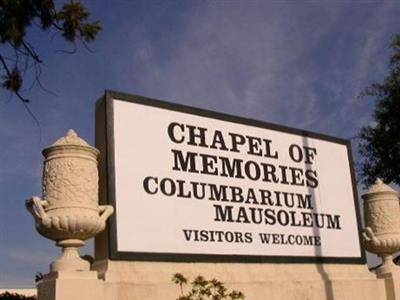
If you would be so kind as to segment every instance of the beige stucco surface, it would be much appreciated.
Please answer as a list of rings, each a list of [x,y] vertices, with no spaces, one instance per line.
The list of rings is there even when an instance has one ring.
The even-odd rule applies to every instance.
[[[174,273],[179,272],[192,279],[200,274],[209,279],[216,278],[224,282],[228,288],[243,291],[247,299],[255,300],[268,299],[373,299],[387,299],[385,293],[385,285],[383,280],[377,280],[374,274],[370,273],[366,265],[344,264],[287,264],[265,263],[260,264],[250,263],[174,263],[152,262],[130,262],[105,260],[94,263],[94,267],[99,273],[101,278],[104,282],[104,297],[108,300],[139,299],[144,300],[149,299],[176,299],[179,294],[179,287],[172,283],[171,278]]]

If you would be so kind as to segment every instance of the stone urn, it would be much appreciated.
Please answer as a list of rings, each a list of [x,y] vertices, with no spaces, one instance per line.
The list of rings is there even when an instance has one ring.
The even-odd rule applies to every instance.
[[[37,231],[46,238],[56,241],[56,245],[62,247],[63,251],[62,256],[52,263],[50,268],[52,272],[63,271],[89,270],[89,262],[80,258],[78,248],[84,245],[84,241],[96,235],[105,228],[107,218],[113,213],[113,206],[98,206],[98,171],[97,167],[99,151],[80,138],[73,130],[69,130],[67,134],[52,145],[46,148],[42,152],[45,158],[43,172],[43,199],[33,197],[25,202],[29,212],[33,215]]]
[[[383,275],[398,270],[398,268],[393,262],[392,254],[400,250],[400,210],[397,192],[378,179],[367,191],[362,197],[364,201],[364,209],[365,223],[366,227],[363,232],[364,242],[365,248],[369,251],[376,254],[382,258],[383,262],[381,266],[376,271],[378,275]]]

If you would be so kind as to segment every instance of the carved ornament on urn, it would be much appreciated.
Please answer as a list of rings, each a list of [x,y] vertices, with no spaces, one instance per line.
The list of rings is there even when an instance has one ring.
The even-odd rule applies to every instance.
[[[395,271],[399,273],[399,267],[394,264],[392,254],[400,250],[400,207],[397,192],[384,183],[378,178],[362,197],[364,200],[364,214],[366,227],[363,232],[364,244],[367,250],[378,255],[382,258],[383,262],[381,266],[375,271],[379,275],[384,275]]]
[[[51,271],[64,271],[89,270],[90,266],[88,262],[80,258],[78,248],[84,245],[84,241],[96,235],[105,228],[107,218],[113,213],[113,206],[98,206],[98,171],[97,167],[99,151],[80,138],[73,130],[69,130],[67,134],[52,145],[46,148],[42,152],[45,158],[43,172],[43,199],[33,197],[25,202],[27,208],[34,218],[37,231],[45,237],[55,241],[57,246],[62,247],[63,254],[49,266]]]

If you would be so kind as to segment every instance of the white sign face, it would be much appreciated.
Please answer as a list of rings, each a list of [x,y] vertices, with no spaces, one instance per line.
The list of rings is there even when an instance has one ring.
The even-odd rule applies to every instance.
[[[360,245],[353,178],[349,156],[349,144],[345,141],[277,126],[150,100],[124,99],[113,95],[107,99],[108,123],[108,134],[112,136],[107,153],[111,156],[114,192],[115,217],[112,230],[114,234],[112,248],[117,255],[122,253],[128,258],[134,258],[137,253],[143,259],[172,260],[186,260],[257,261],[277,259],[301,260],[354,261],[363,259]]]

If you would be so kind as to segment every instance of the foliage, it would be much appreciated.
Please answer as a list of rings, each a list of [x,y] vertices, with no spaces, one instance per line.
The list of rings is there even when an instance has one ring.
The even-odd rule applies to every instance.
[[[81,2],[77,1],[68,1],[57,11],[53,0],[0,0],[0,42],[2,46],[0,54],[1,86],[14,94],[25,104],[30,101],[22,96],[23,79],[27,72],[33,72],[34,76],[33,85],[38,85],[42,86],[39,80],[42,71],[41,68],[43,61],[39,54],[28,40],[28,36],[32,33],[29,29],[39,29],[43,31],[61,35],[65,41],[73,44],[73,51],[64,51],[62,52],[74,53],[76,50],[76,42],[81,41],[86,47],[86,43],[94,40],[101,27],[98,21],[92,22],[86,21],[89,17],[89,13]]]
[[[186,293],[183,292],[183,286],[188,283],[188,279],[179,273],[173,274],[172,280],[174,283],[180,286],[181,294],[177,299],[178,300],[238,300],[242,300],[246,298],[242,292],[233,290],[234,291],[229,292],[222,282],[218,281],[217,279],[207,280],[201,275],[197,276],[191,284],[191,289]]]
[[[0,294],[0,300],[35,300],[38,299],[34,296],[26,296],[14,293],[5,292],[5,293]]]
[[[39,272],[36,272],[35,277],[35,279],[34,279],[36,283],[37,283],[43,279],[44,277],[43,273]]]
[[[392,183],[400,184],[400,33],[393,40],[391,46],[394,51],[391,57],[390,64],[389,73],[382,83],[374,83],[363,92],[362,96],[371,96],[377,99],[374,115],[375,124],[363,127],[360,132],[360,153],[363,157],[360,172],[361,177],[366,185],[373,183],[377,177],[388,183]]]

